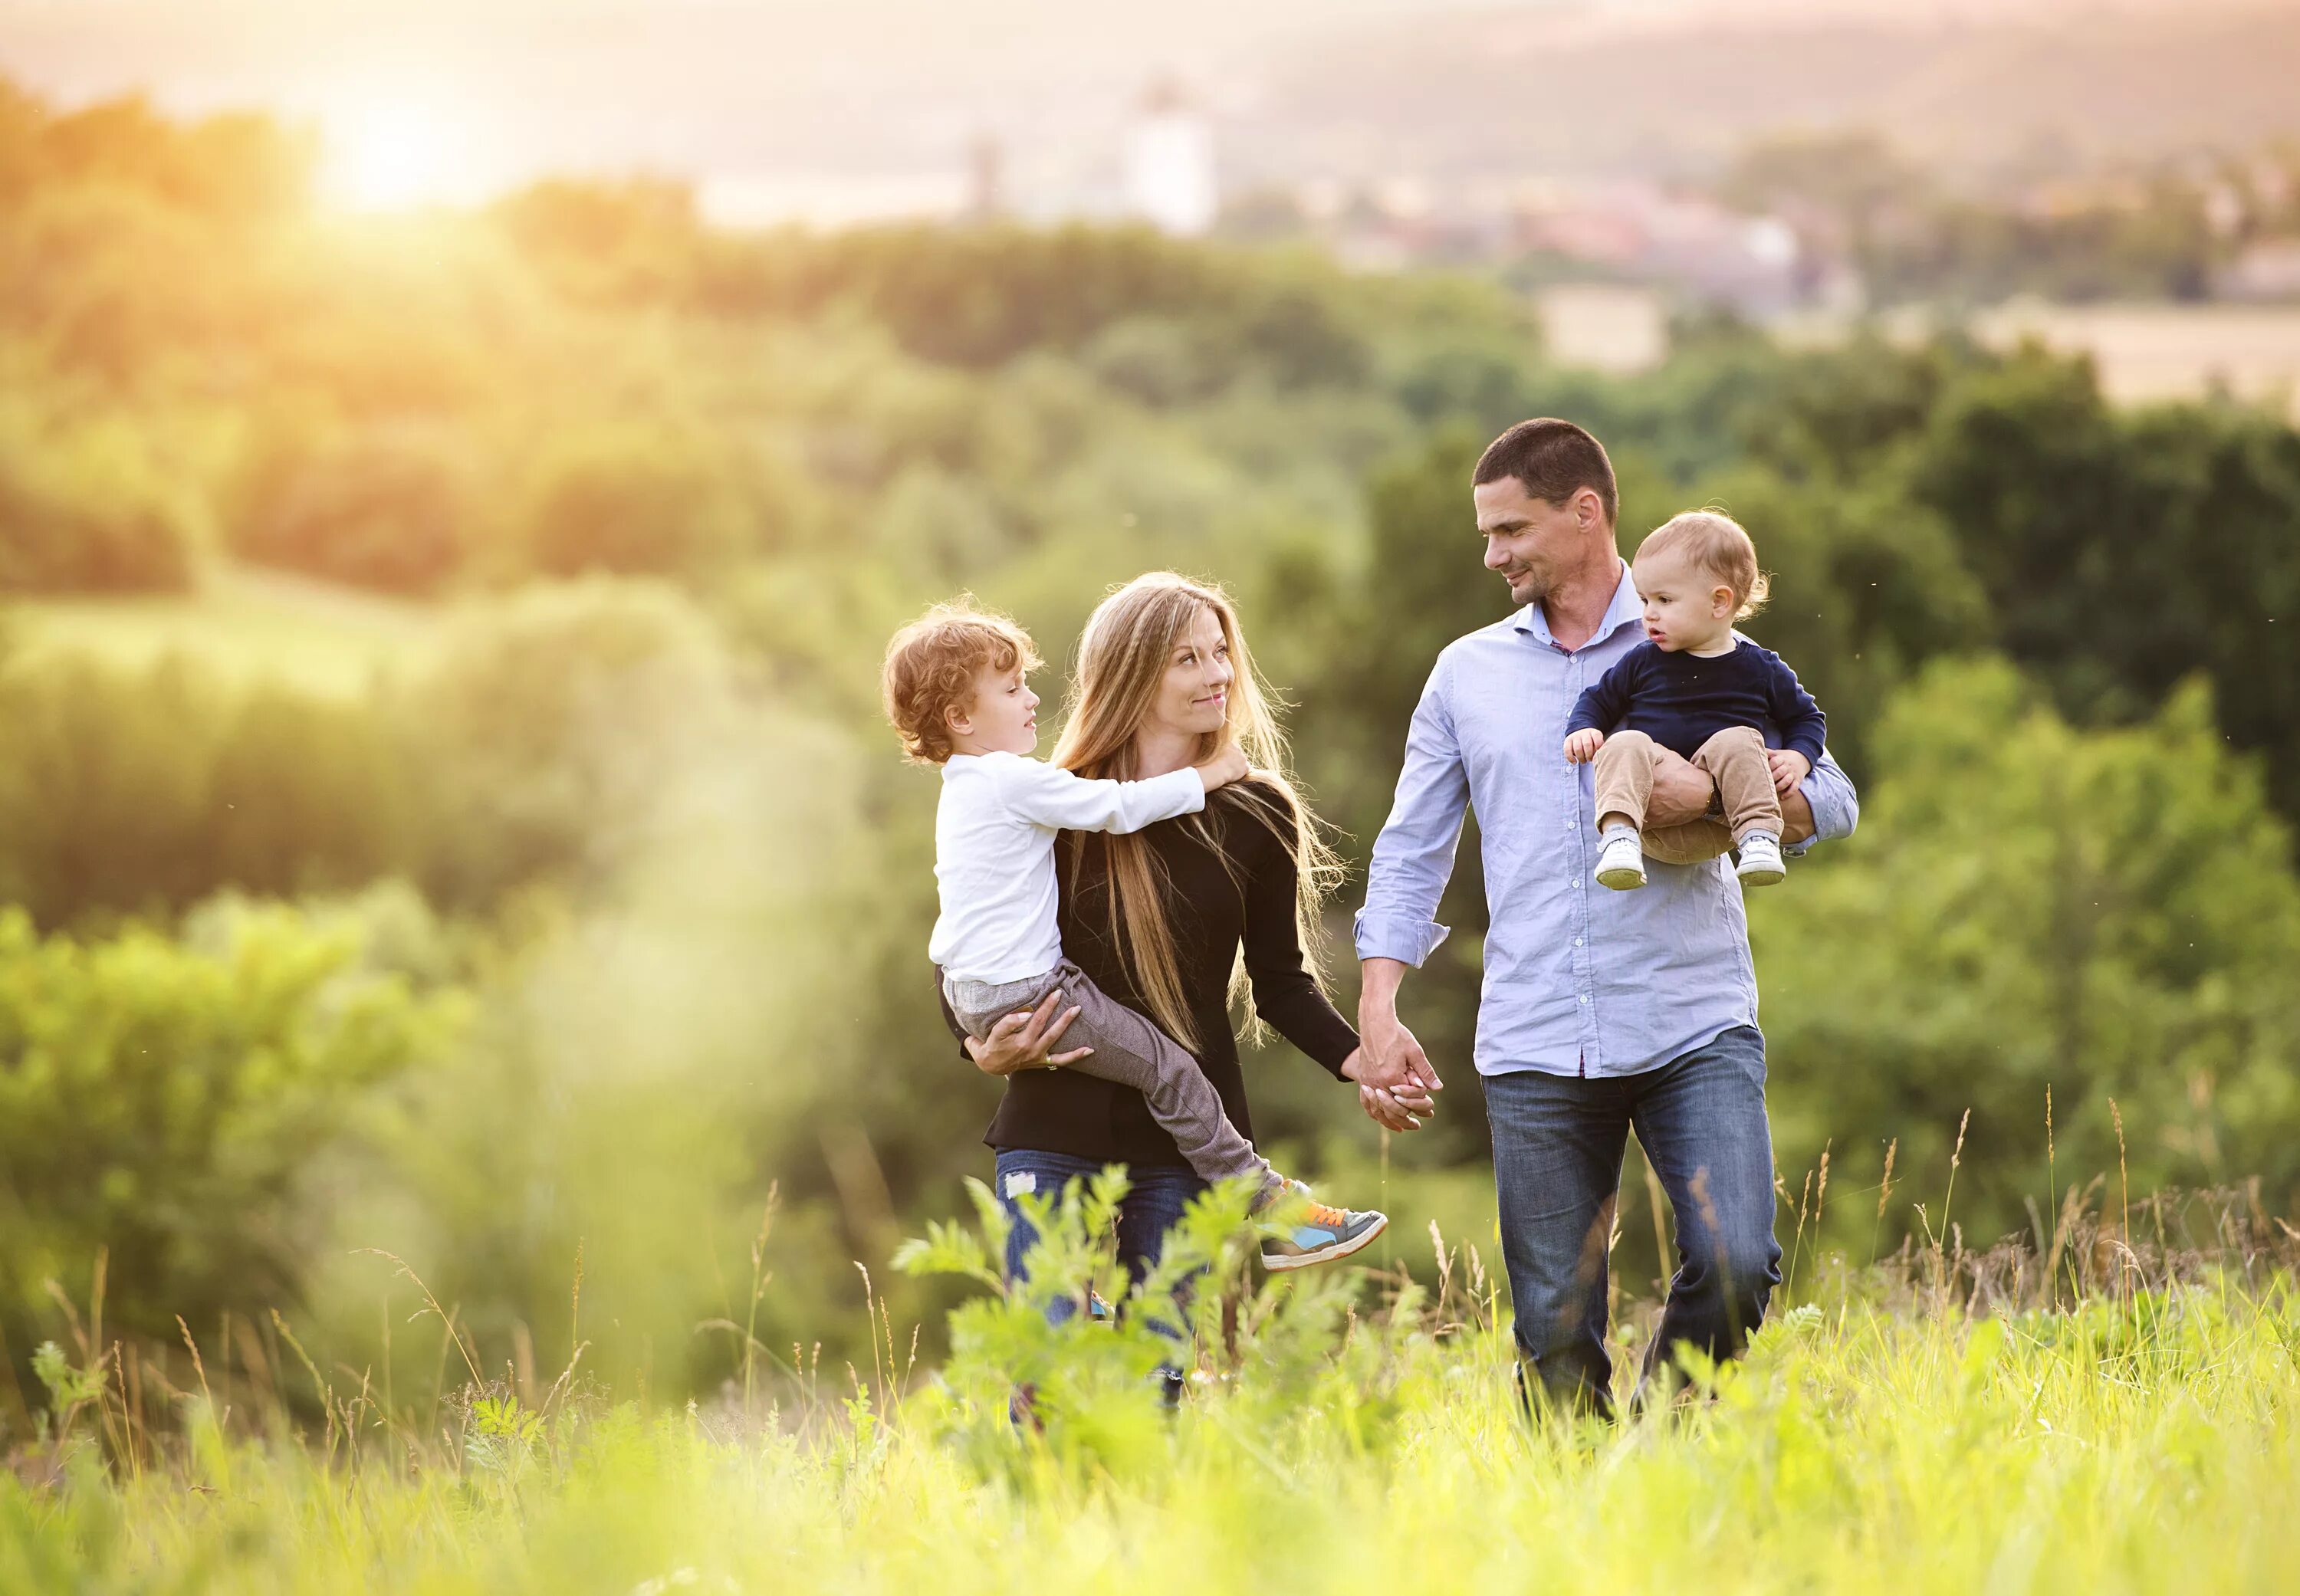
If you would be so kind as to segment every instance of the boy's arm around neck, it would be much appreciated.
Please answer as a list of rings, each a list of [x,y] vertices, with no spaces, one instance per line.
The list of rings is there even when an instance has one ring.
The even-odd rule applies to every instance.
[[[1159,821],[1204,810],[1206,794],[1203,779],[1195,767],[1146,780],[1129,782],[1080,777],[1069,770],[1037,760],[1018,758],[995,761],[992,769],[1001,802],[1015,813],[1037,824],[1060,829],[1123,834],[1137,831]]]

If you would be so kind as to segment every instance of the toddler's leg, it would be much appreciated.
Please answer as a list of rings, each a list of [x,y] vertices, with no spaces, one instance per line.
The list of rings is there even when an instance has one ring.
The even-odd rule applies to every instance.
[[[1693,756],[1692,763],[1714,777],[1725,813],[1726,823],[1737,845],[1752,831],[1767,833],[1778,842],[1782,829],[1782,814],[1762,736],[1754,727],[1738,727],[1724,729],[1709,738]]]
[[[1107,995],[1067,960],[1058,975],[1066,1006],[1076,1005],[1081,1011],[1061,1040],[1061,1047],[1092,1046],[1096,1052],[1067,1068],[1130,1086],[1143,1093],[1156,1123],[1168,1131],[1196,1173],[1209,1181],[1250,1175],[1268,1186],[1279,1178],[1228,1118],[1216,1091],[1193,1058],[1147,1018]]]
[[[1625,823],[1632,829],[1642,831],[1653,786],[1657,746],[1647,734],[1626,729],[1610,735],[1599,749],[1594,762],[1596,799],[1595,810],[1601,834],[1609,825]]]

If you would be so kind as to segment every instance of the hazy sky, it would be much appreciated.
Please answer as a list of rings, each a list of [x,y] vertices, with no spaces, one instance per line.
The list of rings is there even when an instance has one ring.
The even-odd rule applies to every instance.
[[[1480,117],[1517,118],[1564,32],[1685,32],[1689,21],[1759,29],[1787,17],[1818,32],[1855,16],[1868,28],[1920,29],[1946,17],[2023,20],[2065,12],[2071,43],[2111,16],[2172,12],[2184,0],[0,0],[0,71],[66,104],[138,88],[178,110],[257,105],[321,125],[333,149],[434,191],[475,195],[551,170],[659,170],[698,178],[738,176],[887,181],[957,171],[978,139],[996,138],[1018,179],[1057,186],[1108,162],[1129,110],[1154,78],[1175,73],[1221,121],[1231,170],[1371,162],[1451,121],[1479,140]],[[1604,63],[1616,83],[1637,78],[1646,54],[1637,46]],[[2051,54],[2063,29],[2031,28],[2032,45]],[[1484,87],[1469,104],[1461,91],[1484,67]],[[2188,0],[2193,10],[2244,0]]]

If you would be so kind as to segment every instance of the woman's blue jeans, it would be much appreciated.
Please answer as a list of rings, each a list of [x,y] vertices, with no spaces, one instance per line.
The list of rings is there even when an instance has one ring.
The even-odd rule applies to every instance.
[[[1207,1183],[1187,1168],[1148,1167],[1129,1169],[1129,1189],[1120,1203],[1117,1224],[1118,1255],[1128,1270],[1129,1284],[1138,1284],[1160,1258],[1168,1231],[1179,1220],[1188,1205],[1207,1189]],[[1038,1234],[1016,1201],[1025,1194],[1058,1199],[1071,1178],[1091,1179],[1106,1167],[1105,1162],[1054,1151],[1019,1149],[996,1151],[995,1188],[1012,1224],[1006,1247],[1005,1268],[1009,1280],[1027,1279],[1026,1258]],[[1052,1302],[1047,1316],[1058,1324],[1076,1311],[1078,1304],[1066,1296]],[[1165,1372],[1171,1396],[1179,1392],[1179,1370],[1169,1367]]]

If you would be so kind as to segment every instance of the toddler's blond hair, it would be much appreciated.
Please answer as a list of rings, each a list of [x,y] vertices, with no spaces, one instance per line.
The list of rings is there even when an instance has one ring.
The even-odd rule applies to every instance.
[[[1639,558],[1649,553],[1679,556],[1731,589],[1736,602],[1735,620],[1746,619],[1755,614],[1769,598],[1769,578],[1758,567],[1754,542],[1746,529],[1729,516],[1712,509],[1679,513],[1649,534],[1638,549]]]

